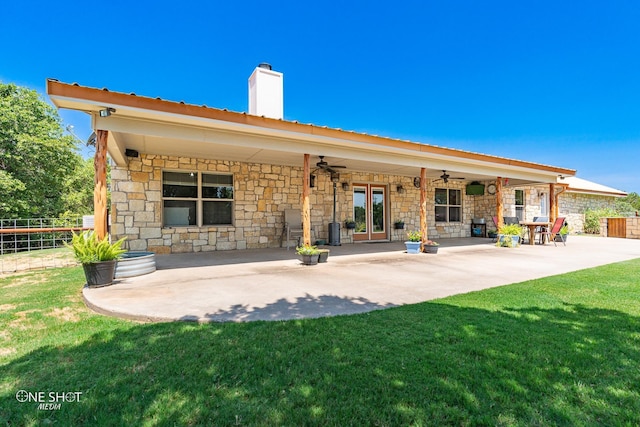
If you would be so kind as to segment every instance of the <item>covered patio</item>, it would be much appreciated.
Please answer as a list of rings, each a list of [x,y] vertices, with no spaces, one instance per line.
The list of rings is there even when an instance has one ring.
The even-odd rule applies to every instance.
[[[95,226],[98,237],[107,233],[106,153],[112,158],[111,231],[114,238],[127,237],[126,245],[132,250],[152,251],[157,254],[281,247],[285,210],[296,209],[301,213],[304,244],[312,244],[317,239],[331,239],[331,229],[343,242],[364,241],[402,241],[403,233],[394,232],[394,221],[404,221],[406,228],[421,232],[422,240],[470,236],[471,218],[482,217],[489,223],[494,215],[502,223],[505,199],[513,198],[514,187],[544,185],[543,193],[551,218],[557,216],[558,176],[574,176],[575,170],[524,161],[284,120],[282,116],[260,116],[250,110],[249,114],[146,97],[48,80],[47,91],[56,107],[84,111],[90,114],[96,134]],[[337,227],[349,218],[361,224],[353,232]],[[467,187],[477,182],[480,193],[469,193]],[[271,70],[257,69],[254,73],[280,74]]]
[[[495,247],[491,240],[475,238],[443,240],[438,254],[406,255],[401,243],[355,244],[332,248],[328,263],[303,267],[293,253],[283,248],[158,256],[158,271],[147,275],[120,280],[110,287],[83,290],[84,299],[92,309],[104,314],[143,321],[169,321],[178,320],[208,322],[302,319],[361,313],[440,298],[637,258],[640,254],[640,240],[571,236],[567,246],[540,245],[532,246],[526,245],[513,249]]]

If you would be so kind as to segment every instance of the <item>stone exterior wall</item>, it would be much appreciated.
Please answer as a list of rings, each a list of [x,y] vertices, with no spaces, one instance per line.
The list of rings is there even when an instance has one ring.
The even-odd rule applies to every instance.
[[[559,198],[559,212],[560,216],[565,216],[569,225],[570,232],[584,232],[585,211],[589,210],[609,208],[614,210],[616,197],[590,194],[585,194],[569,192],[563,192]]]
[[[284,246],[284,210],[300,208],[303,182],[303,167],[284,166],[142,154],[139,158],[131,158],[127,169],[113,166],[111,170],[111,199],[112,235],[116,238],[127,236],[125,246],[131,250],[141,250],[159,253],[175,253],[277,247]],[[176,171],[229,173],[234,175],[234,198],[233,225],[200,227],[194,226],[162,227],[162,174],[163,170]],[[353,183],[385,185],[387,192],[387,216],[388,238],[393,241],[404,241],[408,230],[420,230],[420,190],[413,185],[413,177],[354,172],[341,174],[336,190],[336,220],[341,223],[341,243],[353,243],[353,232],[342,225],[344,221],[353,217]],[[496,201],[494,195],[465,196],[465,182],[451,181],[446,184],[439,182],[429,183],[427,194],[428,235],[430,239],[469,237],[472,218],[485,218],[488,231],[494,229],[492,218],[495,214]],[[310,193],[312,238],[328,240],[328,225],[333,219],[333,184],[328,173],[316,171],[315,186]],[[572,232],[582,231],[585,210],[613,206],[616,198],[572,193],[565,193],[560,196],[559,213],[567,218]],[[436,188],[461,189],[463,201],[461,222],[435,223],[434,218]],[[548,197],[548,186],[503,188],[505,216],[515,216],[515,189],[523,189],[525,193],[525,219],[530,220],[540,215],[540,197]],[[404,220],[405,230],[394,230],[393,224],[397,220]],[[343,190],[342,183],[348,183],[348,190]],[[400,184],[403,191],[397,191]]]
[[[631,239],[640,239],[640,217],[630,217],[626,219],[626,238]],[[600,237],[608,237],[608,218],[604,217],[599,219],[600,227]]]
[[[153,251],[160,254],[275,247],[284,246],[284,210],[300,208],[303,182],[303,167],[297,167],[141,154],[139,158],[131,158],[127,168],[113,166],[111,170],[111,200],[112,234],[114,238],[128,237],[124,245],[131,250]],[[164,227],[162,221],[162,174],[164,170],[174,171],[231,173],[234,177],[234,225],[216,226],[182,226]],[[419,189],[413,185],[413,177],[362,173],[343,173],[337,187],[336,220],[342,224],[345,220],[353,217],[353,183],[384,185],[387,190],[389,240],[404,241],[408,230],[419,230]],[[437,183],[429,186],[427,197],[428,233],[431,239],[470,236],[470,225],[475,207],[473,196],[464,196],[464,182],[453,181],[447,184]],[[315,187],[311,189],[310,201],[311,209],[312,240],[323,239],[328,240],[328,224],[333,220],[333,186],[328,173],[316,171]],[[462,223],[437,223],[433,221],[435,206],[435,187],[460,189],[463,197]],[[341,243],[353,242],[353,232],[341,225]],[[405,223],[405,230],[393,230],[393,222],[402,219]],[[348,191],[342,189],[342,182],[349,183]],[[403,192],[397,190],[397,185],[402,185]]]

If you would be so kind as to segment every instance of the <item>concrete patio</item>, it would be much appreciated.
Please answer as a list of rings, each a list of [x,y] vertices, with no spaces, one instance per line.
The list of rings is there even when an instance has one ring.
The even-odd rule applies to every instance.
[[[311,266],[302,266],[294,250],[274,249],[197,253],[157,256],[158,271],[147,275],[118,280],[108,287],[82,290],[87,306],[100,313],[142,321],[161,321],[184,320],[205,322],[297,319],[360,313],[449,296],[597,266],[640,257],[640,240],[621,239],[571,235],[566,245],[525,245],[512,249],[495,247],[490,239],[475,238],[442,240],[438,255],[429,254],[407,255],[403,243],[380,243],[354,244],[332,247],[328,263]]]

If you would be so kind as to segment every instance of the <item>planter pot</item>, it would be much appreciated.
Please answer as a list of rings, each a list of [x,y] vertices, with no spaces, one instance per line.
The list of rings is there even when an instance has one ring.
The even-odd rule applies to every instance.
[[[327,249],[321,249],[318,258],[318,263],[326,263],[328,259],[329,254],[329,250]]]
[[[356,228],[356,223],[354,222],[349,222],[344,224],[347,229],[351,229],[351,230]]]
[[[408,254],[419,254],[420,252],[420,246],[421,242],[415,242],[405,241],[406,250]]]
[[[499,246],[504,247],[517,247],[519,244],[520,240],[520,236],[516,235],[498,235],[498,238]]]
[[[424,248],[424,252],[426,253],[437,254],[439,246],[431,245],[425,245]]]
[[[561,242],[563,241],[561,236],[560,235],[556,235],[555,237],[555,241],[557,242]],[[564,241],[566,242],[568,238],[568,234],[564,236]]]
[[[83,267],[87,284],[89,288],[107,286],[112,284],[114,276],[116,264],[116,259],[111,261],[106,261],[87,264],[83,264]]]
[[[116,265],[114,279],[122,278],[133,277],[151,273],[156,271],[156,265],[155,254],[152,252],[141,252],[131,251],[123,254],[121,259],[117,261]]]
[[[394,226],[395,229],[400,230],[404,229],[405,228],[405,224],[403,223],[395,223]]]
[[[314,254],[316,255],[301,255],[302,263],[305,265],[314,265],[318,264],[319,254]]]

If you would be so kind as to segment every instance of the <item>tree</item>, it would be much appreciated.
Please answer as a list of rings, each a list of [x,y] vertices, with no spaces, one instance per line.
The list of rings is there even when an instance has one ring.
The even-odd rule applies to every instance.
[[[631,206],[631,210],[630,208],[629,211],[640,211],[640,196],[637,192],[633,192],[631,193],[630,193],[625,197],[618,199],[620,203],[625,203]]]
[[[64,134],[61,120],[56,110],[42,99],[36,91],[11,84],[0,83],[0,218],[39,217],[56,216],[64,211],[65,182],[83,160],[77,152],[76,142],[72,136]]]

